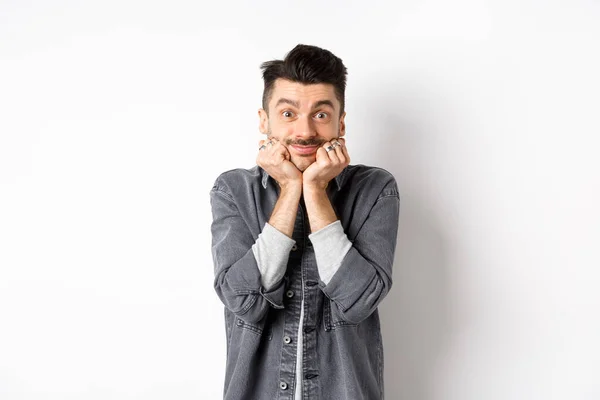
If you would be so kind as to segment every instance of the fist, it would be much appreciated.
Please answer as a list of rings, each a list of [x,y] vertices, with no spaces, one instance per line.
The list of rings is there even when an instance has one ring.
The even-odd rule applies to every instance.
[[[282,188],[292,185],[297,185],[302,186],[302,181],[303,177],[302,173],[290,160],[291,156],[286,146],[274,138],[267,140],[259,140],[259,147],[265,145],[267,146],[258,152],[256,163],[267,172],[270,176],[274,178]]]
[[[317,151],[316,156],[316,161],[307,168],[303,174],[303,185],[312,188],[325,189],[328,185],[329,181],[339,175],[344,168],[350,164],[350,157],[346,147],[344,138],[338,138],[324,143]],[[334,147],[330,151],[325,150],[330,146]]]

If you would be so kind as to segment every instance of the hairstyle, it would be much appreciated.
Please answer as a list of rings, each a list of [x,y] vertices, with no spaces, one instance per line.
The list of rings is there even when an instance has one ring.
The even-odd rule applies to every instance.
[[[262,100],[263,109],[268,113],[268,104],[271,99],[275,81],[279,78],[304,84],[315,84],[324,83],[333,85],[336,97],[340,103],[340,116],[343,114],[345,106],[345,95],[347,68],[343,64],[342,60],[329,51],[315,46],[299,44],[286,54],[284,60],[273,60],[264,62],[260,65],[263,72],[264,88]]]

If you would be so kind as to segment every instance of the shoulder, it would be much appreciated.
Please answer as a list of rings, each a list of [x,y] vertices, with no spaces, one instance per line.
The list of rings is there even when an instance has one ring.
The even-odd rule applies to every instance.
[[[257,164],[254,167],[245,169],[246,168],[237,168],[226,171],[218,175],[213,184],[212,191],[220,191],[230,196],[234,196],[236,192],[240,192],[241,191],[246,193],[254,187],[261,185],[262,177],[262,170]]]
[[[387,170],[381,167],[365,165],[363,164],[358,164],[354,165],[350,165],[346,168],[344,180],[344,185],[348,184],[352,186],[368,189],[369,191],[378,193],[379,197],[391,195],[399,196],[398,186],[395,178],[393,174]]]

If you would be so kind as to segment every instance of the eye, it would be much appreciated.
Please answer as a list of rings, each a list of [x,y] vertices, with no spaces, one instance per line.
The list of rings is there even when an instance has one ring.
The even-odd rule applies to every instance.
[[[322,119],[326,118],[328,115],[327,113],[321,112],[317,114],[317,118]],[[323,116],[324,117],[319,117],[319,116]]]
[[[288,118],[292,116],[294,114],[290,111],[285,111],[281,114],[285,117]]]

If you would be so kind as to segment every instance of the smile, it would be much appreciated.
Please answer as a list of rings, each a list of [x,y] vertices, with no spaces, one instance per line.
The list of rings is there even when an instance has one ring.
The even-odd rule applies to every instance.
[[[318,146],[303,146],[293,145],[291,146],[297,153],[306,155],[310,154],[315,153],[318,148]]]

